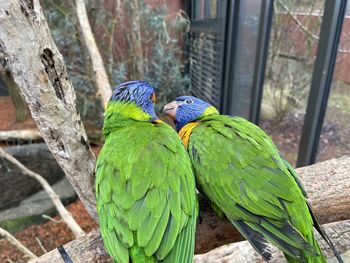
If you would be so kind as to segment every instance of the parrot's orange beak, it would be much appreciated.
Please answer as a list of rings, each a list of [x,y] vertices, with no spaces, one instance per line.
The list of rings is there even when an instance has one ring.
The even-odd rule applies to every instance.
[[[176,115],[176,112],[178,107],[178,103],[177,101],[173,101],[165,105],[163,109],[163,113],[164,113],[173,119],[175,119]]]

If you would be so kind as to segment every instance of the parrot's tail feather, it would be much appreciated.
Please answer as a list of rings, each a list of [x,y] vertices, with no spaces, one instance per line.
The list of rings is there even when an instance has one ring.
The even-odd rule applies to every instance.
[[[340,254],[337,250],[335,246],[330,239],[323,228],[318,222],[314,214],[314,213],[309,204],[308,203],[309,210],[313,220],[313,223],[315,228],[322,237],[324,239],[331,249],[333,253],[339,262],[340,263],[344,263],[343,259],[341,258]]]
[[[268,244],[267,240],[258,232],[252,229],[242,221],[238,221],[230,220],[231,222],[240,232],[250,243],[255,250],[262,256],[265,261],[269,261],[270,260],[272,256],[270,248],[267,244]]]

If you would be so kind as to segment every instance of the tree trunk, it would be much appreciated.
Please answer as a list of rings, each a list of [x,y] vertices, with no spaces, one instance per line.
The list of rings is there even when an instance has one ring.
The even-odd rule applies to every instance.
[[[142,45],[141,26],[140,17],[139,0],[131,0],[126,3],[129,8],[129,17],[131,20],[131,27],[130,29],[131,43],[128,44],[131,45],[131,51],[133,55],[133,61],[132,59],[133,67],[133,73],[132,78],[137,79],[144,79],[144,69],[143,71],[144,62]]]
[[[76,7],[77,15],[79,22],[84,38],[85,43],[89,51],[92,64],[93,72],[94,73],[93,78],[95,80],[97,89],[98,89],[97,93],[100,97],[104,108],[105,108],[110,99],[112,92],[108,77],[104,66],[102,57],[100,53],[91,29],[91,27],[88,18],[84,0],[76,0]]]
[[[297,169],[300,175],[300,178],[309,194],[309,199],[321,223],[328,223],[335,221],[346,219],[350,219],[350,157],[344,157],[339,159],[335,159],[320,163],[310,166]],[[201,198],[200,203],[202,222],[198,223],[196,234],[196,253],[203,253],[222,245],[242,239],[231,224],[227,220],[218,218],[205,201]],[[103,249],[101,238],[96,230],[79,239],[68,243],[65,247],[75,263],[80,262],[105,262],[107,257]],[[213,258],[220,258],[220,262],[263,262],[258,255],[254,253],[248,242],[239,242],[239,243],[222,247],[207,254],[196,256],[195,262],[215,262]],[[327,225],[328,233],[330,234],[338,249],[343,252],[350,249],[350,220]],[[55,249],[34,262],[54,262],[49,259],[58,259],[59,255]],[[227,261],[221,261],[222,257],[231,259]],[[279,253],[274,253],[276,257],[280,257]],[[322,247],[326,247],[322,241],[321,243]],[[93,259],[90,255],[94,255]]]
[[[90,148],[86,133],[82,124],[81,119],[76,107],[76,98],[74,90],[67,74],[63,59],[51,37],[49,29],[38,0],[9,0],[0,2],[0,56],[3,64],[11,73],[29,107],[32,116],[36,123],[41,134],[57,161],[60,165],[90,214],[96,219],[95,202],[95,196],[93,190],[95,158]]]

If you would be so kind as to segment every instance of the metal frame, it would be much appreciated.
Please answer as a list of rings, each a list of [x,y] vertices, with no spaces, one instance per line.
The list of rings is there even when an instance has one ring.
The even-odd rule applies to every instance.
[[[221,99],[221,109],[222,113],[230,115],[236,114],[235,106],[238,99],[237,94],[240,90],[241,86],[235,85],[235,67],[237,67],[238,62],[236,58],[237,46],[237,39],[239,23],[239,16],[241,1],[243,0],[237,0],[228,2],[226,18],[226,24],[224,56],[224,80]],[[251,96],[251,100],[248,116],[249,120],[257,124],[259,122],[260,114],[260,110],[263,88],[268,51],[269,41],[273,15],[273,8],[274,0],[261,1],[261,10],[259,26],[259,31],[256,48],[256,55]]]
[[[266,65],[268,57],[268,51],[273,14],[274,6],[274,0],[266,0],[262,5],[260,20],[258,41],[257,45],[256,58],[254,73],[253,85],[250,110],[249,114],[249,118],[253,123],[258,124],[260,119],[260,113],[264,82]]]
[[[316,57],[307,107],[300,143],[297,165],[298,167],[313,164],[316,159],[319,140],[322,129],[325,114],[332,81],[333,73],[336,61],[337,52],[340,39],[345,12],[346,10],[347,0],[326,0],[325,2],[324,11]]]
[[[226,8],[227,12],[224,18],[226,21],[225,31],[224,33],[225,39],[224,37],[223,73],[222,72],[223,82],[221,96],[220,111],[224,114],[232,114],[233,110],[232,106],[233,106],[235,90],[232,84],[234,81],[234,74],[232,74],[236,63],[235,54],[237,43],[237,34],[238,26],[239,12],[240,0],[236,1],[228,1]]]

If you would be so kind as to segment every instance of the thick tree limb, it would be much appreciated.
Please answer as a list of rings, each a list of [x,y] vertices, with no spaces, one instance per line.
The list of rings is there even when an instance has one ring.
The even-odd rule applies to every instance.
[[[82,263],[111,262],[111,260],[104,250],[100,234],[97,230],[94,230],[83,237],[72,241],[65,245],[64,247],[74,263]],[[204,263],[208,262],[213,263],[225,262],[246,263],[262,263],[264,262],[261,257],[257,254],[247,241],[244,241],[220,247],[206,254],[200,255],[196,255],[194,259],[194,263]],[[350,249],[350,220],[344,221],[324,225],[327,232],[329,234],[340,253],[342,253]],[[63,262],[57,249],[51,251],[37,259],[30,261],[30,263],[58,263]],[[282,262],[283,258],[282,254],[275,249],[273,249],[273,263]],[[332,257],[332,254],[327,246],[318,236],[322,250],[324,250],[327,257]]]
[[[50,150],[63,170],[90,214],[96,219],[95,202],[95,197],[93,189],[95,158],[89,146],[86,134],[76,107],[76,97],[71,83],[68,78],[66,68],[62,57],[53,41],[47,24],[38,0],[9,0],[0,2],[0,61],[11,73],[29,107],[32,116]]]
[[[316,213],[322,223],[345,219],[350,219],[350,157],[344,157],[339,159],[335,159],[298,169],[297,170],[301,176],[301,180],[304,184],[309,196],[310,201],[313,206]],[[202,217],[203,219],[197,228],[196,253],[202,253],[224,244],[239,240],[239,236],[232,226],[226,220],[218,218],[203,200],[201,200]],[[100,236],[96,230],[79,239],[71,242],[65,246],[69,254],[71,255],[74,262],[105,262],[107,257],[104,251]],[[251,256],[252,251],[247,241],[234,246],[239,246],[239,257],[243,261],[236,261],[230,255],[231,251],[233,250],[231,246],[221,248],[213,252],[215,256],[211,253],[195,257],[198,262],[213,262],[213,257],[230,257],[230,261],[218,261],[221,262],[263,262],[261,261],[248,261],[251,260],[256,260],[256,256]],[[343,252],[350,249],[350,220],[346,221],[327,225],[328,233],[330,233],[339,250]],[[48,260],[52,258],[58,259],[57,251],[52,251],[33,262],[56,262]],[[210,261],[204,261],[205,257],[210,257]],[[93,261],[89,258],[94,255]],[[237,247],[233,247],[235,252]]]
[[[4,158],[15,165],[21,170],[23,174],[27,175],[37,180],[41,185],[55,206],[58,212],[62,219],[73,233],[76,238],[83,236],[85,233],[74,219],[70,212],[65,208],[61,201],[59,197],[54,191],[50,185],[43,177],[36,173],[30,170],[22,164],[15,158],[6,152],[0,147],[0,157]]]
[[[76,0],[76,9],[77,15],[79,22],[84,38],[84,40],[89,51],[92,64],[93,71],[95,75],[93,79],[95,80],[98,91],[97,92],[101,99],[103,106],[106,107],[110,99],[112,92],[111,88],[106,71],[104,66],[102,57],[100,53],[91,29],[91,27],[88,18],[84,0]]]
[[[0,237],[2,237],[4,238],[18,249],[30,259],[36,259],[37,257],[36,255],[27,248],[19,241],[12,235],[7,231],[4,229],[0,228]]]

